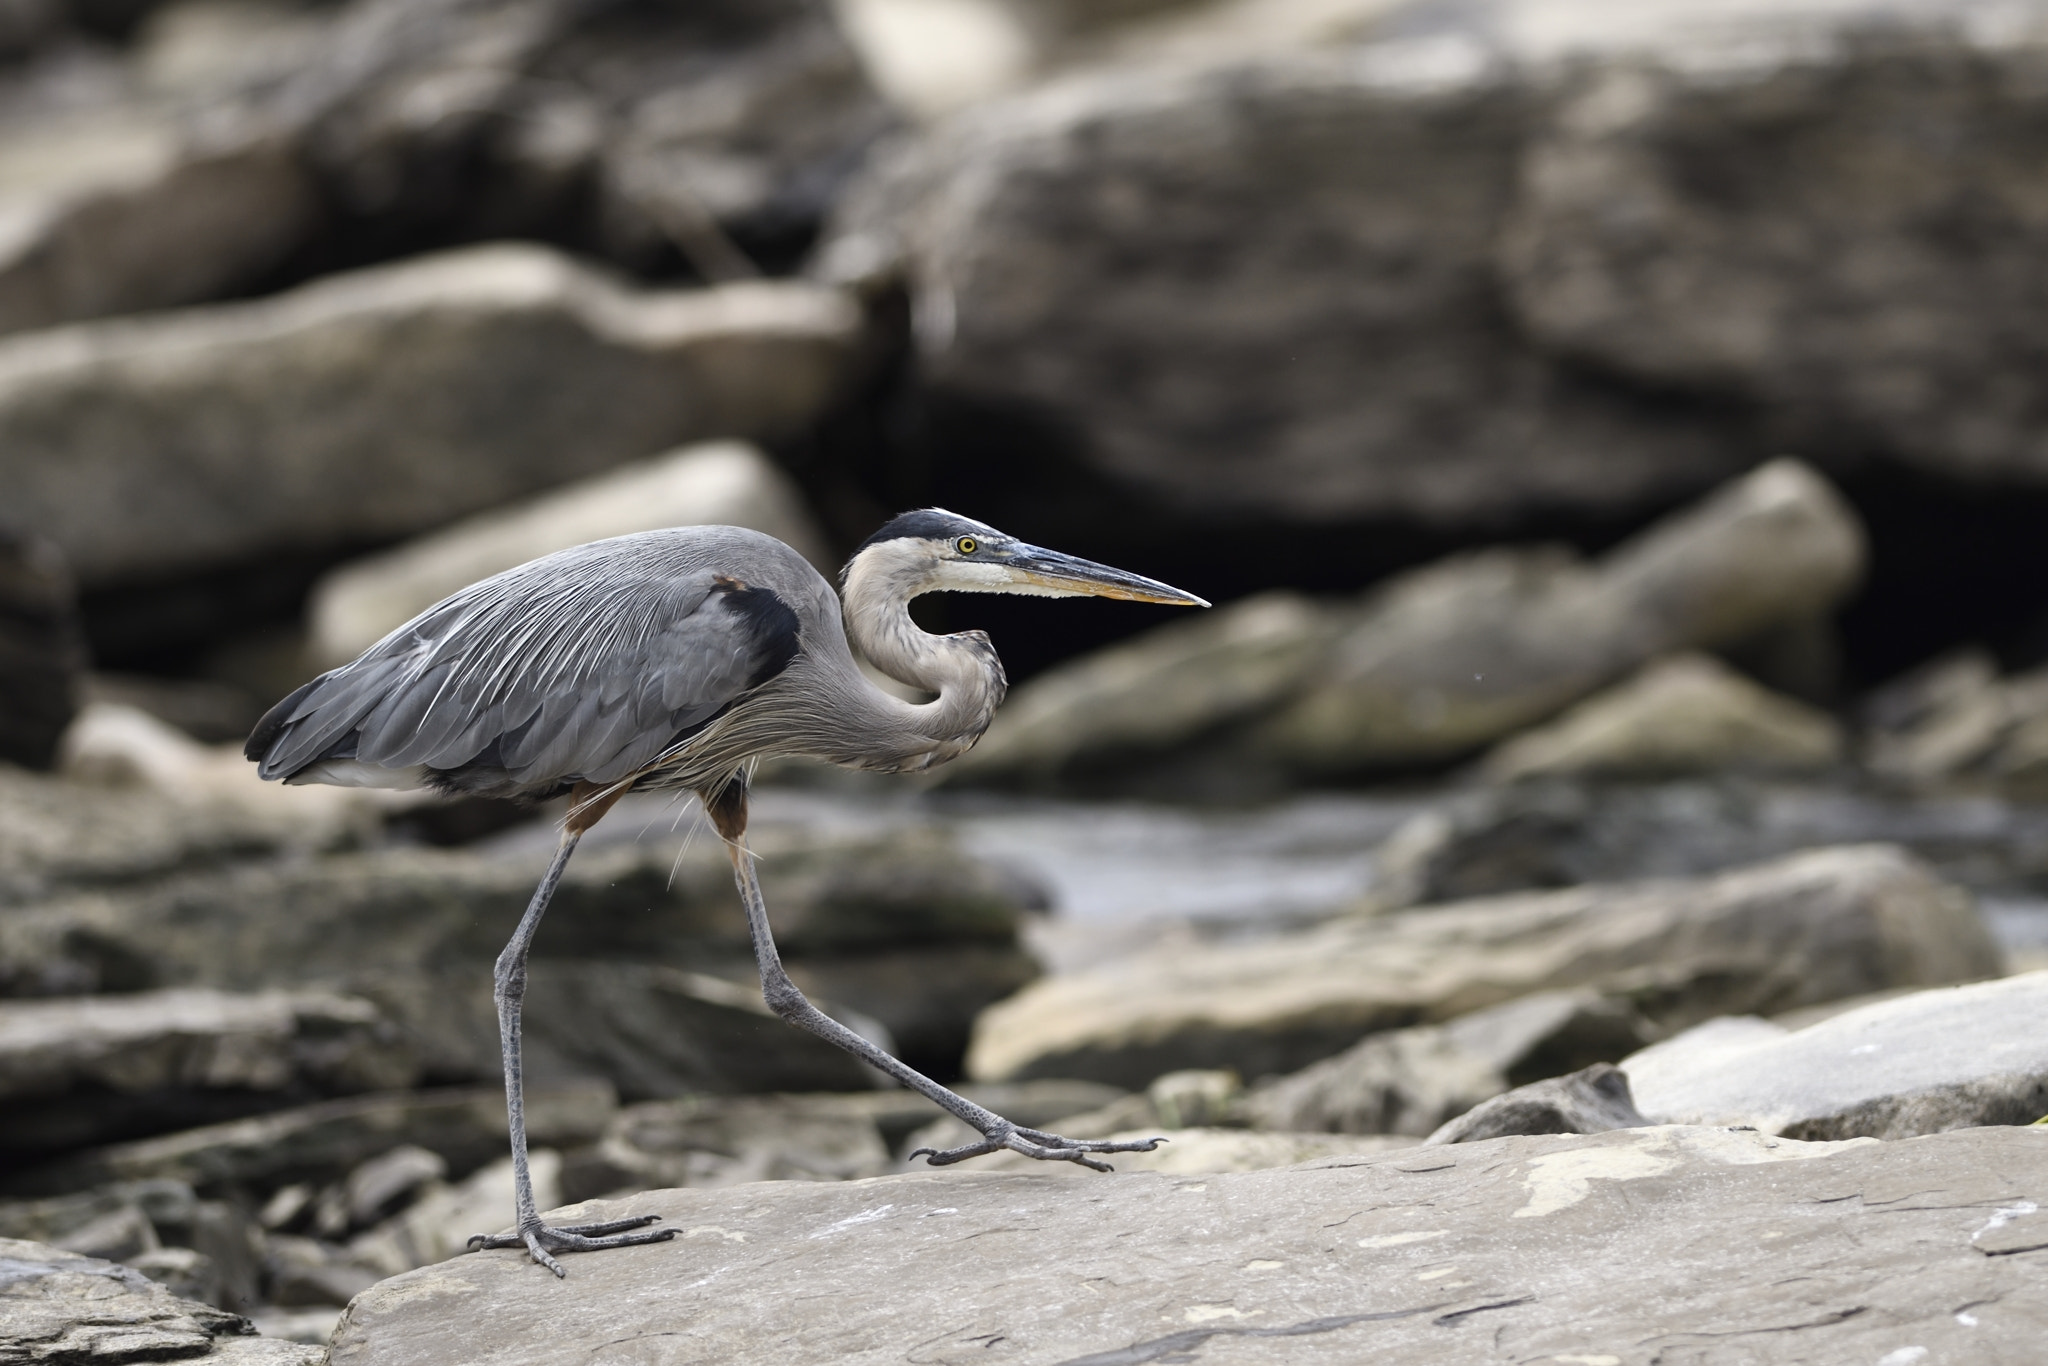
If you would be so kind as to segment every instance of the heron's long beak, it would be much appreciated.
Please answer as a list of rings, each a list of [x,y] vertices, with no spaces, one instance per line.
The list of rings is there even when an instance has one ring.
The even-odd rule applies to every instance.
[[[1158,581],[1059,552],[1028,545],[1019,547],[1003,564],[1013,580],[1026,592],[1037,591],[1053,595],[1085,595],[1156,604],[1209,607],[1206,600]]]

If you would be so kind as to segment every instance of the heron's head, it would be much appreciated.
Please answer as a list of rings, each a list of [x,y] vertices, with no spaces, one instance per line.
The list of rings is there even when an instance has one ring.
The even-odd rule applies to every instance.
[[[1160,604],[1207,607],[1205,600],[1155,580],[1020,541],[985,524],[942,509],[932,508],[903,513],[889,521],[859,546],[842,571],[841,580],[850,594],[862,588],[908,599],[929,591],[956,591],[1051,596],[1094,596]]]

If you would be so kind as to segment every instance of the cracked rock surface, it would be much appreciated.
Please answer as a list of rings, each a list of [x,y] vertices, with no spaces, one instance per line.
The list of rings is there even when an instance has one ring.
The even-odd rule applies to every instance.
[[[355,1299],[332,1340],[334,1366],[690,1361],[1017,1362],[1086,1366],[1172,1361],[1244,1364],[1511,1362],[1722,1363],[2018,1362],[2036,1360],[2048,1313],[2048,1218],[2032,1201],[2048,1178],[2048,1130],[1988,1127],[1898,1142],[1805,1143],[1737,1130],[1668,1127],[1579,1136],[1512,1137],[1462,1146],[1332,1158],[1285,1169],[1198,1177],[1128,1172],[1081,1184],[963,1171],[829,1185],[794,1183],[657,1192],[576,1207],[583,1219],[657,1211],[682,1231],[674,1242],[573,1259],[563,1283],[509,1251],[466,1256],[387,1280]]]

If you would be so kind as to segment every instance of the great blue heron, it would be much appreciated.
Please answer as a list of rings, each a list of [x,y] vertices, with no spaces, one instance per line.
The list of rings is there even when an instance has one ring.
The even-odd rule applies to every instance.
[[[528,1168],[523,1110],[520,1031],[528,949],[579,837],[630,789],[692,789],[725,841],[747,918],[767,1004],[779,1017],[828,1040],[926,1096],[982,1133],[981,1142],[923,1156],[936,1166],[1003,1149],[1109,1170],[1088,1154],[1151,1149],[1158,1143],[1075,1140],[1020,1127],[929,1079],[811,1005],[783,971],[746,843],[748,761],[767,756],[805,756],[860,770],[921,771],[960,755],[981,737],[1008,686],[986,633],[929,634],[912,623],[908,602],[933,590],[1100,597],[1206,607],[1203,599],[1153,580],[1034,546],[941,508],[900,514],[860,545],[842,572],[843,598],[797,553],[773,537],[735,527],[693,526],[621,536],[552,554],[471,585],[396,629],[357,659],[298,688],[260,719],[244,750],[264,779],[357,786],[432,787],[451,793],[534,799],[570,794],[558,850],[494,971],[516,1185],[516,1233],[472,1238],[471,1248],[523,1246],[559,1277],[566,1273],[552,1254],[666,1240],[675,1230],[644,1230],[660,1216],[551,1228],[538,1218]],[[906,703],[866,680],[856,666],[848,641],[886,675],[936,696],[925,704]]]

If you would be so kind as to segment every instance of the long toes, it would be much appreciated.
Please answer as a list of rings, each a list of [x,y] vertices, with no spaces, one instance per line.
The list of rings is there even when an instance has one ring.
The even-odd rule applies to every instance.
[[[472,1251],[525,1246],[524,1235],[515,1232],[510,1234],[490,1235],[473,1235],[466,1240],[468,1250]]]
[[[533,1260],[550,1270],[559,1279],[566,1278],[566,1271],[541,1243],[538,1230],[525,1233],[524,1242]]]
[[[591,1237],[566,1229],[548,1229],[545,1241],[554,1251],[579,1252],[665,1242],[677,1236],[678,1229],[670,1228],[633,1233],[622,1233],[609,1236]]]
[[[595,1236],[616,1233],[627,1230],[641,1228],[660,1221],[663,1216],[656,1214],[649,1214],[602,1222],[570,1225],[550,1226],[553,1232],[566,1234]],[[666,1232],[672,1235],[673,1229]]]
[[[949,1165],[977,1156],[984,1155],[1001,1150],[1006,1145],[994,1140],[984,1140],[983,1142],[942,1151],[927,1147],[916,1149],[909,1154],[906,1160],[913,1162],[920,1156],[925,1157],[928,1165],[938,1166]]]
[[[1111,1152],[1154,1151],[1159,1144],[1170,1141],[1164,1137],[1116,1142],[1107,1140],[1078,1140],[1044,1132],[1020,1129],[1015,1132],[1048,1147],[1086,1152]]]

